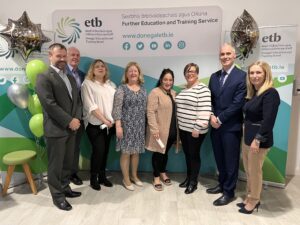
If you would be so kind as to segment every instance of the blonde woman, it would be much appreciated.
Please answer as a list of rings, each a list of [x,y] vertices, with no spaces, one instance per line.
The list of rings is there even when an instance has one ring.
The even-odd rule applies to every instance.
[[[143,186],[143,184],[138,177],[137,172],[139,160],[139,154],[145,152],[145,134],[146,112],[146,108],[147,96],[145,88],[143,86],[143,75],[140,66],[135,62],[129,62],[125,69],[125,73],[123,77],[123,84],[119,86],[114,96],[113,117],[116,123],[116,135],[117,139],[116,150],[121,152],[120,164],[123,176],[123,182],[124,186],[127,190],[134,191],[133,183],[138,186]],[[131,178],[129,174],[129,168],[131,164]]]
[[[262,187],[262,168],[265,157],[270,149],[273,145],[273,129],[275,122],[280,102],[280,98],[277,90],[273,88],[272,75],[270,67],[266,62],[258,61],[249,66],[247,77],[247,95],[246,97],[247,101],[243,108],[245,117],[244,124],[244,141],[242,149],[242,157],[247,179],[247,195],[243,202],[237,204],[240,213],[251,214],[254,210],[259,208],[260,204],[260,198]]]
[[[83,112],[86,131],[92,146],[92,152],[90,160],[91,167],[90,172],[91,173],[90,182],[91,187],[95,190],[100,190],[101,188],[100,184],[109,187],[113,186],[111,182],[107,178],[105,172],[107,159],[109,150],[109,146],[111,137],[114,132],[114,121],[112,115],[113,101],[116,85],[108,79],[108,68],[104,61],[100,59],[96,59],[90,66],[85,80],[82,85],[81,92],[83,104]]]

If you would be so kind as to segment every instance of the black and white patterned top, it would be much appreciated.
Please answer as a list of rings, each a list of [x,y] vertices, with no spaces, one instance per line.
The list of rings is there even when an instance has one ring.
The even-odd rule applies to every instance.
[[[123,84],[118,87],[116,92],[114,96],[114,100],[113,109],[112,115],[115,121],[117,120],[121,120],[123,131],[123,139],[117,139],[116,150],[125,153],[131,154],[142,153],[145,151],[145,134],[146,114],[147,94],[145,89],[142,85],[139,91],[135,92],[129,89],[127,85]]]
[[[189,132],[193,132],[191,131],[196,130],[201,134],[207,133],[209,125],[209,121],[211,113],[211,93],[207,86],[203,83],[199,83],[198,85],[183,90],[177,95],[175,99],[177,106],[177,117],[179,129]]]

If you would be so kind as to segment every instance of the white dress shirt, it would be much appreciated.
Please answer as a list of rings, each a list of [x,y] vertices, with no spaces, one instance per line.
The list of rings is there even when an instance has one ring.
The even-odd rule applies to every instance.
[[[81,93],[83,104],[83,118],[86,127],[88,123],[95,125],[100,125],[104,123],[93,115],[92,112],[98,108],[105,118],[113,123],[114,121],[112,116],[112,112],[114,96],[116,85],[109,80],[103,84],[97,81],[93,81],[91,80],[85,79],[82,85],[81,89]]]

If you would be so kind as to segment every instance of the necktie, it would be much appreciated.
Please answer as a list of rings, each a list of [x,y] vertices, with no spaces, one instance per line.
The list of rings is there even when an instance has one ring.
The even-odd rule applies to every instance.
[[[220,85],[220,87],[223,87],[224,83],[225,75],[226,77],[227,73],[226,71],[222,71],[221,74],[219,81]]]
[[[78,71],[77,69],[73,69],[72,71],[74,78],[75,78],[78,89],[80,90],[81,85],[81,81],[79,76]]]

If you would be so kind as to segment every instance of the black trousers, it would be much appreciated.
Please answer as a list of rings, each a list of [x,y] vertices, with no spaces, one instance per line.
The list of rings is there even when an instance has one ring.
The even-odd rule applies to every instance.
[[[69,189],[69,183],[70,183],[69,179],[71,174],[74,152],[76,133],[74,133],[64,137],[45,137],[46,147],[47,145],[48,165],[48,184],[53,200],[56,201],[56,200],[60,201],[65,200],[64,191]]]
[[[179,129],[179,133],[182,144],[183,150],[185,155],[187,170],[187,177],[190,181],[191,182],[197,183],[199,173],[201,164],[200,153],[200,149],[206,134],[200,134],[198,138],[196,138],[192,137],[192,133]]]
[[[165,154],[163,154],[159,152],[154,152],[152,155],[152,159],[153,173],[154,177],[159,177],[160,175],[160,173],[162,173],[166,172],[166,167],[168,159],[168,153],[170,149],[174,142],[175,142],[176,138],[168,138]]]
[[[100,125],[93,125],[89,123],[86,129],[87,134],[89,139],[92,146],[92,152],[90,160],[90,170],[91,174],[98,174],[102,171],[103,172],[105,171],[108,155],[110,142],[111,138],[112,135],[115,130],[114,127],[110,128],[100,129]]]

